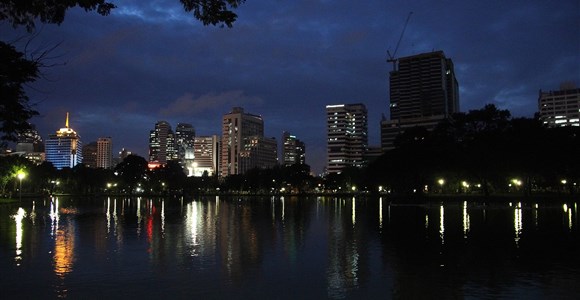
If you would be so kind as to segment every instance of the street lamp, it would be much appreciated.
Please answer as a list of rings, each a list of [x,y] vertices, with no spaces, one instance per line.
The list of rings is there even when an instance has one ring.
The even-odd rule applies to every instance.
[[[19,190],[19,199],[21,202],[22,190],[22,181],[25,177],[26,175],[23,171],[19,171],[17,175],[17,177],[19,180],[20,185]]]

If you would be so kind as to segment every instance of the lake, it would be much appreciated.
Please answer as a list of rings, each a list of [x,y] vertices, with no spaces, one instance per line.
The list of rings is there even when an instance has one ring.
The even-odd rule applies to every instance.
[[[49,198],[0,205],[0,291],[3,299],[22,298],[44,299],[59,298],[84,299],[153,298],[242,299],[427,299],[535,298],[570,299],[580,296],[580,239],[577,201],[563,197],[557,201],[520,199],[510,202],[477,202],[452,199],[416,204],[392,204],[387,197],[219,197],[213,196],[191,200],[175,198]]]

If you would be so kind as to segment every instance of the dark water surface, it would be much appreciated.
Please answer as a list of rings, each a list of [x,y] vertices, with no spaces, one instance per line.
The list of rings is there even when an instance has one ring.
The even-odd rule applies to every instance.
[[[513,299],[576,299],[580,293],[580,240],[577,202],[566,200],[546,202],[479,203],[459,201],[432,202],[421,205],[390,205],[387,198],[315,198],[285,197],[239,198],[210,197],[189,201],[177,199],[113,198],[93,200],[69,198],[46,199],[0,206],[0,298],[5,299],[25,298],[40,299],[60,298],[83,299],[144,298],[245,299],[339,299],[343,298],[390,299]]]

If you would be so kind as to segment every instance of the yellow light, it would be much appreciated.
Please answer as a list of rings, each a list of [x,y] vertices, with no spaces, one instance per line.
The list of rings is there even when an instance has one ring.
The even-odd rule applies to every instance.
[[[567,184],[567,180],[566,179],[562,179],[561,182],[563,184]]]
[[[439,185],[444,185],[445,184],[445,180],[441,178],[442,179],[438,179],[438,181],[437,181]]]
[[[466,181],[462,181],[462,186],[465,187],[469,187],[468,183]]]
[[[17,178],[20,180],[24,179],[26,176],[26,175],[23,171],[19,171],[17,175]]]

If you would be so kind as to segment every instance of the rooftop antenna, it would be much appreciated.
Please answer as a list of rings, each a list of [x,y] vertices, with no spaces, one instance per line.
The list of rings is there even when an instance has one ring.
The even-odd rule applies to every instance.
[[[66,115],[65,127],[68,128],[69,128],[69,112],[67,112]]]
[[[398,59],[396,58],[396,54],[404,34],[409,21],[411,16],[413,13],[411,10],[408,15],[405,22],[404,26],[392,55],[388,49],[387,51],[388,57],[387,62],[392,62],[393,64],[393,71],[396,71],[396,63]]]

